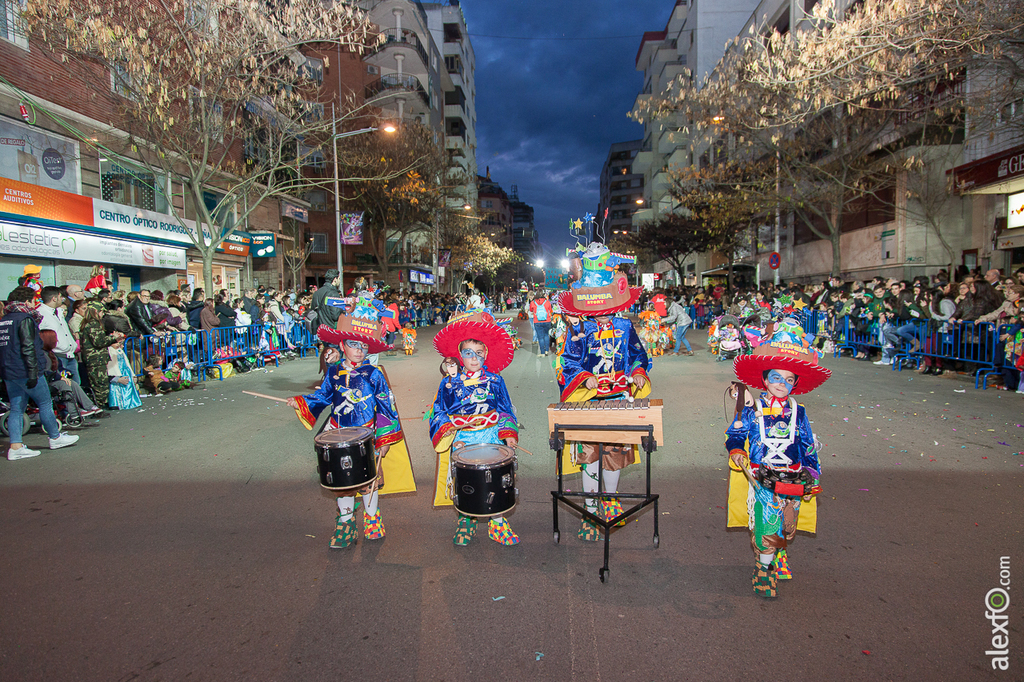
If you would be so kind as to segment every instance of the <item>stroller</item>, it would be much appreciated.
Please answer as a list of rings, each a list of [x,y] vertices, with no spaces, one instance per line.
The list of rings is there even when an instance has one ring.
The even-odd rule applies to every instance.
[[[741,326],[739,321],[735,316],[726,314],[720,317],[717,322],[718,332],[718,361],[734,360],[743,351],[746,338],[741,332]]]
[[[70,387],[57,388],[50,384],[50,392],[55,416],[60,430],[97,426],[98,422],[91,420],[87,420],[83,417]],[[33,404],[29,404],[25,412],[26,423],[23,428],[23,433],[26,433],[37,425],[42,432],[43,429],[38,407]],[[10,404],[8,400],[0,400],[0,433],[9,438],[10,432],[8,421],[11,415]]]

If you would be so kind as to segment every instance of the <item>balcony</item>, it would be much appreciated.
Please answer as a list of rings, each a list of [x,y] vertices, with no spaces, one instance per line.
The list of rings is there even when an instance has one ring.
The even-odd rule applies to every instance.
[[[383,42],[372,49],[366,57],[366,61],[377,62],[378,60],[372,59],[375,55],[379,55],[389,50],[398,49],[415,51],[419,55],[421,67],[425,71],[429,62],[429,58],[421,40],[415,32],[407,29],[402,29],[400,34],[397,28],[386,28],[381,31],[381,35],[385,38]]]
[[[416,76],[392,74],[385,74],[365,87],[364,97],[367,101],[392,95],[411,93],[417,95],[428,112],[430,108],[430,98]]]

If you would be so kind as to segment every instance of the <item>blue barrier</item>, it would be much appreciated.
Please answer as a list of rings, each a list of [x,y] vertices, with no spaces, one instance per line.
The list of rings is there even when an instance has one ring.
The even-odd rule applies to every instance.
[[[928,321],[920,321],[907,324],[913,326],[911,333],[922,347],[914,352],[905,347],[894,356],[893,370],[901,370],[905,361],[915,361],[919,367],[921,359],[928,357],[977,365],[973,372],[975,376],[975,388],[978,388],[983,375],[987,376],[998,372],[995,360],[995,352],[998,345],[997,327],[990,323],[961,322],[945,325],[937,330],[932,328]]]

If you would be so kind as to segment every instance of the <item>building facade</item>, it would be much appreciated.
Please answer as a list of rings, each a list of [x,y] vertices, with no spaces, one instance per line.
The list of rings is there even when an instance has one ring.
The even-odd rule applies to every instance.
[[[600,180],[600,203],[596,214],[599,224],[604,224],[605,236],[609,241],[617,236],[633,232],[637,229],[633,222],[633,215],[644,206],[644,175],[633,171],[634,161],[642,145],[642,139],[625,142],[613,143],[601,171]]]

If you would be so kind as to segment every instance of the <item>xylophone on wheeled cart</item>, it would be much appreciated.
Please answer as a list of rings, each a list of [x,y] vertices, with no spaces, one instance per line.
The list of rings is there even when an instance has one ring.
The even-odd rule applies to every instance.
[[[663,402],[659,399],[637,399],[582,402],[569,402],[550,404],[547,409],[551,449],[556,453],[557,490],[553,491],[553,536],[556,543],[560,541],[559,520],[559,502],[563,503],[580,513],[583,517],[604,530],[604,564],[598,574],[604,583],[608,576],[610,529],[620,522],[639,513],[649,505],[654,505],[654,525],[653,544],[656,549],[660,543],[658,528],[658,494],[651,494],[651,455],[663,439],[662,420]],[[638,445],[645,451],[646,483],[644,493],[608,493],[603,490],[603,449],[601,443]],[[563,484],[563,453],[567,442],[589,442],[599,444],[598,493],[570,492],[565,490]],[[635,504],[615,517],[607,520],[586,510],[582,498],[626,500]]]

